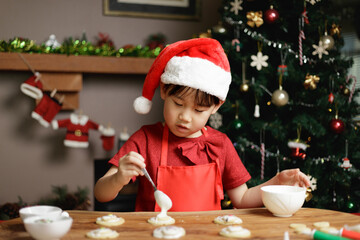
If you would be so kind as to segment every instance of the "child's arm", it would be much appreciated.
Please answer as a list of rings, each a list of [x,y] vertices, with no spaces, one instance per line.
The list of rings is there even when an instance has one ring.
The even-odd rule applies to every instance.
[[[119,192],[123,187],[124,185],[128,184],[132,177],[135,176],[143,175],[141,169],[145,167],[144,158],[138,153],[134,152],[130,152],[121,158],[120,157],[118,167],[112,166],[104,176],[99,179],[95,185],[94,190],[94,194],[96,198],[99,202],[107,202],[113,200],[117,196]]]
[[[259,207],[263,206],[261,195],[261,187],[268,185],[293,185],[302,187],[306,187],[310,186],[310,182],[307,176],[298,169],[291,169],[289,170],[285,170],[281,172],[272,178],[268,181],[260,185],[248,189],[247,185],[245,184],[242,185],[233,189],[228,190],[227,192],[231,200],[234,207],[237,208],[246,208]]]

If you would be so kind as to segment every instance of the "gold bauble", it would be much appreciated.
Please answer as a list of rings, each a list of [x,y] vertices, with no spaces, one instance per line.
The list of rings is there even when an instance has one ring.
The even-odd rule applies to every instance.
[[[326,47],[324,48],[329,50],[333,49],[334,45],[334,39],[333,37],[328,35],[325,35],[321,37],[320,40],[323,44],[323,46]]]
[[[223,26],[221,20],[218,24],[213,27],[211,32],[218,34],[225,34],[227,31],[225,27]]]
[[[289,100],[289,97],[287,92],[281,89],[277,89],[279,90],[275,90],[272,95],[272,103],[277,106],[283,106],[287,104]]]
[[[247,83],[243,83],[239,86],[241,87],[239,88],[241,92],[247,92],[249,89],[249,85]]]
[[[344,95],[348,96],[350,93],[350,92],[349,88],[345,87],[344,87],[342,91]]]

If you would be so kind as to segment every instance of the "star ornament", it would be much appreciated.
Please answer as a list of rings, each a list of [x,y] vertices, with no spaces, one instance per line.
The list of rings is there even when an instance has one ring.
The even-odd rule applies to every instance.
[[[256,68],[259,72],[262,68],[263,67],[267,67],[268,65],[268,63],[266,61],[268,60],[268,56],[267,55],[263,55],[261,51],[259,51],[256,56],[254,55],[251,56],[252,61],[253,60],[250,64],[251,67],[256,67]]]
[[[312,53],[312,55],[318,55],[319,59],[323,59],[322,58],[323,53],[324,55],[328,55],[328,50],[327,52],[326,47],[321,40],[320,42],[319,40],[319,45],[312,44],[314,45],[311,46],[315,49]]]
[[[233,11],[235,15],[238,15],[239,11],[244,9],[242,8],[241,4],[243,3],[243,0],[235,0],[232,2],[230,2],[231,6],[232,6],[230,10],[232,13]]]

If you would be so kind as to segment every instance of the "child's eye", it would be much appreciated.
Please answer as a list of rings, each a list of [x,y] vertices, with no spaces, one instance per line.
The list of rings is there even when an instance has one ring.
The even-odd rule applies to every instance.
[[[194,110],[199,113],[205,112],[203,111],[205,110],[196,109]]]
[[[175,101],[174,102],[176,106],[181,106],[183,105]]]

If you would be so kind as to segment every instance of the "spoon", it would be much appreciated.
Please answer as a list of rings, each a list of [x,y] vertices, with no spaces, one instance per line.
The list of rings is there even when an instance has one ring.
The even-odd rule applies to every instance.
[[[156,187],[150,176],[145,168],[143,168],[141,169],[145,176],[150,182],[152,185],[154,189],[154,193],[155,199],[157,203],[161,209],[161,215],[165,215],[166,217],[166,213],[172,206],[172,202],[170,198],[164,193],[156,188]]]
[[[152,185],[154,189],[154,191],[157,191],[157,189],[154,183],[148,173],[146,169],[147,168],[143,168],[141,169],[145,176],[150,182]]]

